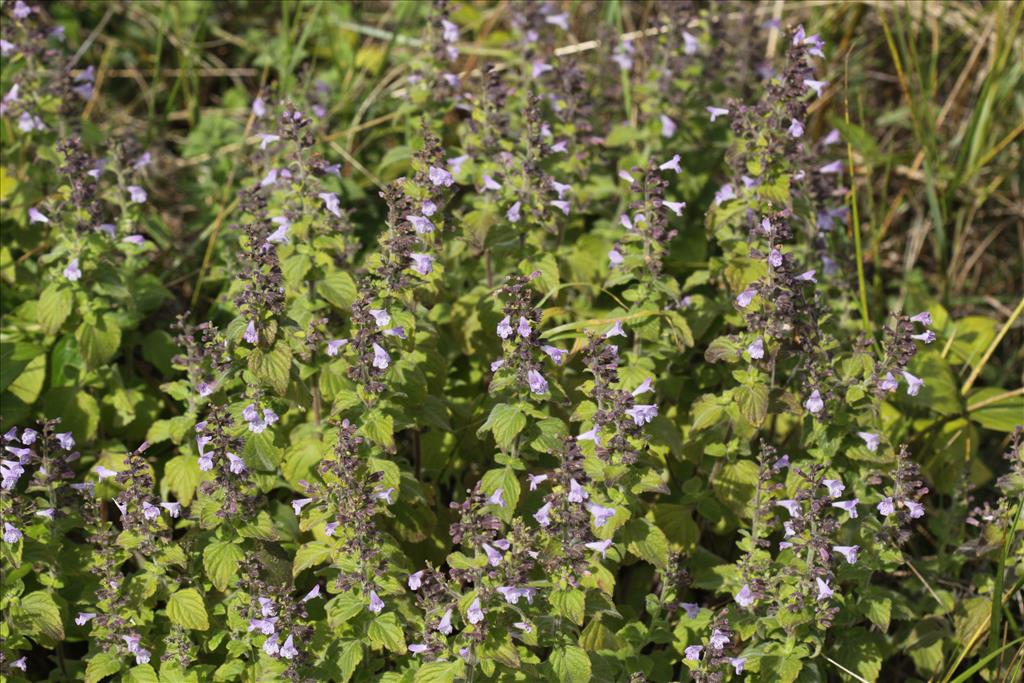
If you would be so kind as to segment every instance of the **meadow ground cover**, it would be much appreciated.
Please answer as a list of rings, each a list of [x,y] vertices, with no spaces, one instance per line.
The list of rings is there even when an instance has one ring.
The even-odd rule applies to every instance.
[[[1024,130],[1024,3],[569,2],[3,2],[0,8],[1,426],[0,677],[14,681],[379,681],[419,683],[466,681],[1019,681],[1024,660],[1024,352],[1024,212],[1020,137]]]

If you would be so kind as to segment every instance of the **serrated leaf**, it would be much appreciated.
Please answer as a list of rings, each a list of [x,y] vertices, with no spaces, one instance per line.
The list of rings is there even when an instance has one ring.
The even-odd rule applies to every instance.
[[[481,480],[481,485],[484,492],[489,496],[494,493],[500,488],[505,505],[495,510],[495,515],[509,523],[513,516],[521,494],[521,487],[515,470],[509,467],[490,470],[485,473]]]
[[[669,543],[664,533],[656,526],[647,520],[643,519],[634,519],[627,524],[623,531],[623,538],[626,542],[628,550],[635,555],[659,568],[664,568],[668,565],[669,551]]]
[[[740,359],[742,348],[740,342],[734,337],[721,336],[713,340],[708,346],[704,355],[706,361],[710,363],[715,363],[722,361],[731,363],[736,362]]]
[[[371,646],[375,649],[385,648],[393,652],[402,654],[406,653],[406,643],[403,632],[397,621],[397,617],[392,611],[386,614],[378,615],[371,623],[368,630],[368,636]]]
[[[733,389],[733,394],[740,412],[746,420],[755,426],[760,426],[768,413],[769,395],[768,385],[760,383],[739,385]]]
[[[355,282],[347,272],[341,271],[336,271],[326,275],[318,284],[318,292],[331,304],[343,310],[349,310],[356,298],[357,292]]]
[[[209,628],[208,617],[203,598],[195,588],[187,588],[175,592],[169,600],[166,609],[169,620],[173,623],[188,629],[204,631]]]
[[[52,283],[44,289],[37,304],[37,320],[46,334],[54,334],[59,331],[72,309],[73,297],[71,290],[56,283]]]
[[[444,662],[446,661],[439,661],[426,663],[417,670],[413,679],[414,683],[453,683],[457,677],[462,675],[464,668],[464,663],[460,661]]]
[[[237,544],[226,541],[213,541],[203,550],[203,562],[207,575],[215,587],[223,592],[233,583],[233,579],[237,576],[237,571],[239,564],[244,558],[244,552]]]
[[[255,349],[249,358],[249,369],[260,379],[280,394],[284,394],[287,390],[290,377],[292,354],[291,349],[283,342],[279,342],[270,352],[264,353]]]
[[[565,617],[577,625],[582,625],[585,614],[585,595],[581,590],[575,589],[556,589],[551,592],[549,596],[549,601],[552,605],[554,614]]]
[[[484,432],[489,429],[492,433],[498,446],[503,450],[509,450],[515,438],[525,427],[527,423],[527,419],[520,406],[501,403],[494,406],[487,420],[477,433]]]
[[[75,335],[82,357],[90,369],[96,368],[110,360],[119,350],[121,339],[121,330],[112,316],[107,315],[102,317],[94,323],[87,321],[82,322],[77,329]]]
[[[101,652],[91,658],[86,665],[85,680],[86,683],[97,683],[106,677],[118,673],[121,669],[121,658],[109,653]]]
[[[292,575],[296,576],[306,569],[319,565],[326,561],[331,557],[333,546],[329,541],[311,541],[299,547],[294,559],[292,571]]]
[[[168,493],[172,493],[177,501],[186,506],[190,504],[200,483],[211,477],[199,469],[197,456],[189,455],[178,455],[168,461],[165,467],[163,476],[160,480],[161,495],[166,498]]]
[[[33,633],[42,635],[54,641],[58,641],[64,639],[64,629],[59,607],[48,592],[40,590],[27,594],[20,599],[20,607],[26,614],[32,626]]]
[[[557,679],[561,683],[588,683],[592,675],[592,667],[588,654],[581,648],[574,645],[554,649],[550,656],[551,665]]]
[[[394,420],[392,416],[376,408],[371,410],[363,417],[359,432],[373,442],[390,451],[394,451]]]

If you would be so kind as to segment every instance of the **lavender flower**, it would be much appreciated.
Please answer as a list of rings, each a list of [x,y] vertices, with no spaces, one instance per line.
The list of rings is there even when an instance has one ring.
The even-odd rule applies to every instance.
[[[791,119],[790,125],[787,131],[791,137],[796,138],[802,137],[805,131],[804,125],[800,121],[796,119]]]
[[[857,499],[853,499],[848,501],[840,501],[832,503],[832,507],[838,508],[844,510],[849,514],[850,518],[858,518],[857,507],[859,500]]]
[[[710,106],[704,107],[709,113],[711,122],[715,122],[719,116],[727,116],[729,113],[729,109],[725,108],[716,107]]]
[[[902,374],[908,384],[907,391],[908,396],[916,396],[925,384],[923,380],[904,370]]]
[[[670,160],[660,164],[658,168],[661,170],[674,170],[677,174],[682,172],[680,164],[681,158],[679,154],[674,154]]]
[[[413,270],[424,276],[429,275],[433,269],[433,257],[427,254],[419,253],[411,253],[410,257],[413,261]]]
[[[434,166],[430,166],[428,172],[428,176],[431,183],[435,186],[439,186],[450,187],[454,182],[452,174],[445,170]]]
[[[691,646],[687,646],[684,651],[684,656],[687,661],[699,662],[704,647],[700,645],[693,645]]]
[[[872,452],[876,452],[880,442],[880,436],[873,433],[861,431],[857,433],[860,438],[863,439],[868,450]]]
[[[389,354],[377,343],[372,343],[373,359],[372,363],[373,367],[383,370],[388,368],[391,360]]]
[[[833,546],[832,550],[837,553],[842,555],[846,560],[848,564],[855,564],[857,560],[857,554],[860,548],[856,545],[851,546]]]
[[[753,592],[751,589],[749,584],[745,584],[736,595],[734,598],[737,604],[738,604],[742,607],[749,607],[756,600]]]
[[[79,266],[79,259],[73,258],[63,271],[63,276],[68,280],[73,282],[79,280],[82,276],[82,272]]]
[[[876,506],[879,513],[883,516],[889,516],[895,513],[895,505],[892,497],[886,497],[880,502]]]
[[[600,552],[602,559],[606,558],[607,550],[612,546],[613,542],[610,538],[605,540],[592,542],[584,544],[586,548],[599,552]]]
[[[369,610],[374,613],[380,613],[385,608],[385,604],[375,591],[371,590],[370,593]]]
[[[765,353],[763,339],[758,338],[747,347],[747,352],[752,359],[758,360],[763,358]]]
[[[19,529],[8,522],[4,523],[3,539],[6,543],[13,544],[22,539],[23,535]]]
[[[845,491],[845,486],[841,480],[825,479],[822,482],[824,486],[828,489],[829,495],[834,498],[839,497]]]
[[[662,137],[671,138],[675,133],[677,129],[677,125],[671,118],[664,114],[660,114],[661,132]]]
[[[519,201],[514,202],[506,212],[506,217],[511,223],[516,223],[520,220],[521,216],[521,202]]]
[[[546,474],[536,475],[531,474],[527,474],[529,485],[529,491],[535,491],[540,483],[542,483],[550,477]]]
[[[131,201],[135,203],[146,203],[148,196],[145,190],[139,186],[129,185],[127,188],[129,192]]]
[[[821,81],[810,79],[805,79],[803,82],[804,85],[814,91],[817,97],[821,98],[823,88],[828,85],[828,81]]]
[[[749,306],[757,292],[754,288],[750,287],[742,291],[736,298],[736,303],[739,308],[744,309]]]
[[[537,395],[547,393],[548,389],[548,384],[544,377],[538,372],[532,369],[528,371],[528,381],[531,391]]]
[[[471,624],[475,625],[479,623],[484,619],[484,615],[479,598],[475,598],[467,611],[467,621]]]
[[[818,591],[817,596],[818,601],[830,599],[833,596],[834,592],[830,587],[827,582],[819,578],[815,579]]]
[[[342,216],[340,205],[340,201],[338,197],[335,193],[326,192],[323,192],[316,194],[324,203],[326,209],[335,216],[341,218]]]
[[[811,414],[816,415],[822,412],[824,408],[824,403],[819,392],[816,388],[804,403],[804,406]]]
[[[592,515],[595,528],[602,528],[615,514],[615,510],[612,508],[607,508],[592,502],[586,504],[587,509]]]
[[[34,208],[28,208],[28,215],[30,224],[39,223],[47,224],[50,223],[50,219],[40,211]]]
[[[626,414],[632,418],[637,426],[642,426],[652,421],[658,414],[658,409],[656,405],[650,404],[640,404],[626,409]]]

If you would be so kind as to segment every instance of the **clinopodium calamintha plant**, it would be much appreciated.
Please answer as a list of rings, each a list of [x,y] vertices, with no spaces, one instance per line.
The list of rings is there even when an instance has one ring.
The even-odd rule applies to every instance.
[[[707,2],[136,3],[2,1],[1,127],[2,437],[0,677],[7,681],[246,682],[776,681],[1011,680],[1021,672],[1024,555],[1021,358],[1004,349],[1021,340],[1019,290],[974,290],[930,276],[975,247],[969,221],[995,221],[972,266],[995,240],[1013,239],[999,218],[1020,210],[1019,185],[1003,175],[975,183],[982,167],[1021,152],[990,111],[1014,121],[1022,106],[973,73],[979,54],[946,57],[948,37],[928,42],[894,10]],[[934,146],[885,158],[883,146],[934,124],[917,90],[950,87],[902,64],[923,39],[935,62],[964,69],[935,125],[978,96],[986,117],[965,119],[957,145],[1003,141],[945,163]],[[1019,9],[988,8],[985,33],[1023,21]],[[898,66],[886,97],[864,86],[893,58]],[[901,206],[927,194],[924,218],[905,226]],[[893,201],[877,173],[913,180]],[[990,76],[1009,54],[998,40],[987,60]],[[906,233],[909,266],[891,241]]]

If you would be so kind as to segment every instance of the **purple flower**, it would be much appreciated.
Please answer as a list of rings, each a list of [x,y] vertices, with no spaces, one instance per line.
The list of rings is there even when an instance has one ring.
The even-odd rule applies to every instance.
[[[335,193],[327,192],[322,192],[317,195],[324,203],[326,209],[335,216],[340,218],[342,216],[340,206],[340,201],[338,197]]]
[[[433,166],[431,166],[428,171],[428,176],[431,183],[435,186],[439,186],[450,187],[454,182],[452,174],[444,169]]]
[[[144,518],[151,521],[157,519],[160,513],[160,508],[157,506],[152,504],[145,500],[142,504],[142,510]]]
[[[709,644],[710,648],[718,650],[724,649],[729,644],[730,640],[728,636],[718,629],[715,629],[710,638]]]
[[[663,201],[662,204],[671,210],[677,216],[681,216],[683,210],[686,206],[686,202],[679,202]]]
[[[621,321],[618,320],[604,333],[603,338],[606,339],[616,336],[626,337],[627,336],[623,328]]]
[[[923,505],[915,501],[905,500],[905,505],[909,511],[911,519],[917,519],[923,517],[925,513]]]
[[[491,373],[497,372],[500,368],[504,366],[505,362],[504,359],[497,359],[491,363],[490,367]]]
[[[303,498],[294,500],[291,504],[292,507],[296,516],[300,516],[302,508],[314,500],[311,498]]]
[[[286,659],[292,659],[298,654],[298,650],[294,647],[292,635],[289,635],[281,647],[279,652],[280,656]]]
[[[842,163],[839,159],[828,164],[822,166],[818,169],[818,173],[826,175],[833,174],[842,174]]]
[[[375,614],[380,613],[386,605],[373,589],[370,592],[369,610]]]
[[[857,432],[858,436],[863,439],[868,450],[872,452],[876,452],[880,442],[880,436],[873,433],[865,432]]]
[[[823,88],[828,85],[828,81],[819,81],[811,79],[804,79],[803,84],[814,91],[817,97],[821,97]]]
[[[432,200],[426,199],[428,200],[424,200],[421,206],[421,212],[423,215],[428,217],[433,215],[437,210],[437,206]]]
[[[932,330],[927,330],[926,332],[919,334],[911,335],[912,338],[916,340],[921,341],[926,344],[932,344],[936,339],[936,335]]]
[[[384,350],[378,343],[372,343],[373,359],[372,363],[373,367],[384,370],[389,367],[390,361],[390,357],[386,350]]]
[[[38,436],[38,433],[35,429],[27,428],[23,430],[21,437],[21,441],[24,445],[28,446],[34,444]]]
[[[725,108],[716,107],[708,106],[704,108],[709,112],[710,116],[710,121],[715,122],[719,116],[727,116],[729,113],[729,109]]]
[[[389,505],[393,504],[392,496],[395,490],[394,486],[388,488],[377,491],[372,495],[375,500],[383,500]]]
[[[686,613],[689,619],[696,619],[699,615],[701,608],[699,604],[695,603],[690,603],[684,602],[679,604]]]
[[[828,583],[820,578],[816,578],[817,590],[818,588],[817,601],[826,600],[832,597],[834,592],[829,586]]]
[[[734,669],[735,674],[739,675],[743,673],[746,660],[746,658],[738,657],[729,658],[729,663]]]
[[[266,242],[272,244],[277,244],[281,243],[285,244],[289,243],[289,239],[288,234],[291,224],[286,217],[272,217],[271,221],[280,226],[266,238]]]
[[[758,338],[747,347],[747,352],[752,359],[762,359],[764,356],[764,344],[762,338]]]
[[[561,366],[568,352],[566,351],[550,345],[543,345],[542,349],[553,361],[557,365]]]
[[[716,206],[720,205],[725,202],[736,198],[735,190],[732,184],[725,184],[716,192],[714,200]]]
[[[777,268],[781,266],[783,262],[783,257],[782,253],[779,249],[775,248],[769,253],[768,258],[768,264],[774,268]]]
[[[550,525],[550,516],[551,504],[546,502],[533,516],[541,527],[546,527]]]
[[[469,160],[469,155],[459,155],[461,156],[454,157],[447,160],[447,164],[452,173],[459,174],[464,163]]]
[[[664,114],[660,114],[661,131],[661,135],[666,138],[671,138],[675,133],[677,129],[677,125],[671,118]]]
[[[503,496],[503,488],[498,487],[495,490],[487,500],[486,504],[490,505],[494,505],[503,509],[506,505]]]
[[[752,287],[748,287],[739,294],[736,298],[736,303],[739,308],[743,309],[749,306],[757,292],[757,290]]]
[[[547,474],[536,475],[530,474],[526,474],[529,482],[529,490],[534,492],[537,488],[537,486],[545,481],[549,478]]]
[[[246,466],[243,459],[235,454],[227,451],[226,456],[229,462],[229,470],[231,473],[240,474],[246,471]]]
[[[64,433],[58,433],[56,436],[60,445],[64,450],[69,451],[73,449],[75,445],[75,441],[70,431]]]
[[[684,656],[686,660],[699,663],[703,649],[703,646],[699,645],[693,645],[691,646],[687,646],[684,651]]]
[[[447,609],[436,627],[436,630],[445,635],[449,635],[453,631],[451,622],[453,614],[452,609]]]
[[[535,60],[532,64],[532,71],[531,69],[532,78],[536,79],[545,73],[554,69],[548,64],[539,60]]]
[[[281,140],[280,136],[273,134],[259,134],[258,136],[260,139],[260,150],[266,150],[269,144]]]
[[[382,309],[370,309],[368,312],[374,319],[377,326],[384,329],[391,321],[389,313]]]
[[[860,501],[856,498],[848,501],[840,501],[832,503],[832,507],[838,508],[844,510],[849,514],[850,518],[858,518],[857,507]]]
[[[133,185],[130,185],[126,187],[129,192],[131,201],[135,203],[145,203],[148,197],[146,191],[141,187]]]
[[[557,194],[559,199],[564,199],[565,194],[573,187],[568,184],[564,184],[554,180],[552,180],[551,183]]]
[[[258,342],[258,334],[255,325],[254,321],[250,320],[247,326],[243,336],[244,341],[249,343],[254,344]]]
[[[842,481],[831,479],[824,479],[822,483],[828,490],[830,497],[837,498],[845,491],[845,486]]]
[[[34,208],[28,208],[28,215],[30,224],[39,223],[47,224],[50,223],[50,219],[40,211]]]
[[[908,384],[907,391],[908,396],[916,396],[925,384],[923,380],[904,370],[902,374]]]
[[[508,604],[517,605],[520,598],[526,598],[528,603],[531,604],[536,594],[536,589],[527,587],[520,588],[505,586],[501,586],[496,589],[504,598]]]
[[[532,393],[537,394],[545,394],[548,390],[548,384],[544,377],[538,372],[532,369],[528,371],[527,378]]]
[[[4,522],[4,531],[2,537],[5,542],[11,544],[17,543],[23,536],[22,532],[17,528],[8,522]]]
[[[584,547],[595,551],[600,552],[602,559],[606,558],[606,553],[613,543],[613,542],[610,538],[605,540],[586,543]]]
[[[63,271],[63,276],[68,280],[73,282],[79,280],[82,276],[82,272],[79,266],[79,259],[73,258]]]
[[[86,612],[80,612],[75,619],[75,624],[80,626],[84,625],[96,617],[97,615],[96,613]]]
[[[586,506],[593,518],[594,528],[602,528],[615,514],[615,509],[611,508],[607,508],[592,502],[586,504]]]
[[[408,652],[415,654],[422,654],[430,649],[428,645],[421,643],[416,643],[408,645]]]
[[[181,507],[181,503],[177,502],[161,502],[159,506],[168,511],[170,517],[174,518],[178,518],[180,514]]]
[[[775,505],[785,508],[792,518],[796,518],[801,516],[802,509],[801,505],[797,500],[787,499],[778,501]]]
[[[659,170],[674,170],[678,175],[682,170],[680,164],[681,158],[679,154],[675,154],[670,160],[659,165]]]
[[[652,390],[653,378],[648,377],[630,393],[634,397],[653,391]]]
[[[796,138],[800,138],[804,133],[805,129],[803,124],[798,120],[793,118],[787,131],[791,137]]]
[[[824,146],[830,146],[838,143],[841,139],[840,133],[837,129],[833,129],[822,139],[821,144]]]
[[[684,54],[689,55],[697,54],[700,46],[699,39],[687,31],[684,31],[680,34],[684,42]]]
[[[341,349],[348,344],[349,340],[345,338],[338,339],[332,340],[327,343],[327,355],[333,357],[337,356]]]
[[[817,415],[824,409],[824,403],[819,392],[816,388],[804,403],[804,407],[812,414]]]
[[[257,118],[263,118],[266,114],[266,107],[262,97],[258,96],[252,101],[252,111],[253,115]]]
[[[507,210],[506,217],[511,223],[516,223],[520,220],[521,216],[521,201],[517,201]]]
[[[626,414],[632,418],[636,426],[642,426],[652,421],[658,414],[658,409],[656,405],[652,404],[638,404],[633,407],[625,410]]]
[[[496,330],[497,335],[502,339],[509,339],[512,335],[514,333],[509,316],[505,316],[498,324]]]
[[[553,14],[545,17],[545,22],[558,27],[565,31],[569,31],[569,26],[568,22],[569,18],[569,13],[561,13],[559,14]]]
[[[580,503],[589,497],[589,495],[585,488],[575,479],[570,479],[569,492],[567,498],[569,502]]]
[[[811,269],[797,276],[796,275],[796,280],[808,282],[816,283],[817,281],[815,277],[816,271],[815,269]]]
[[[474,625],[480,623],[484,618],[484,613],[481,607],[480,598],[475,598],[471,604],[467,612],[467,620],[469,623]]]
[[[441,22],[443,31],[442,32],[442,37],[445,42],[450,43],[458,42],[460,36],[458,26],[452,22],[446,19],[442,19]]]
[[[12,14],[18,19],[24,19],[30,16],[34,9],[21,0],[16,1]]]
[[[876,507],[879,513],[883,516],[891,516],[895,511],[894,501],[892,497],[887,497],[878,503]]]
[[[741,607],[747,607],[753,604],[755,597],[748,583],[744,585],[737,594],[734,599]]]
[[[595,444],[600,445],[599,429],[596,426],[587,431],[580,433],[576,438],[577,441],[593,441]]]
[[[857,561],[857,554],[860,546],[854,545],[852,546],[833,546],[832,550],[837,553],[842,555],[846,560],[848,564],[855,564]]]
[[[892,392],[896,391],[898,387],[898,383],[897,381],[891,372],[887,372],[886,374],[879,383],[879,389],[886,392]]]
[[[529,338],[531,334],[531,327],[528,320],[524,317],[520,316],[517,327],[517,332],[521,338]]]
[[[408,577],[407,583],[408,587],[412,590],[418,590],[422,583],[422,578],[425,573],[425,570],[419,570]]]
[[[568,201],[556,200],[552,200],[549,204],[556,208],[560,209],[564,215],[568,216],[570,212],[570,204]]]
[[[280,649],[278,638],[275,634],[273,638],[269,638],[263,643],[262,650],[269,656],[276,656]]]
[[[145,243],[145,236],[137,234],[132,234],[134,235],[129,235],[123,238],[122,241],[123,242],[139,246]]]
[[[928,326],[932,326],[932,319],[929,312],[925,311],[910,317],[911,322],[919,323]]]
[[[411,253],[410,257],[413,261],[413,270],[424,276],[429,275],[433,269],[433,257],[427,254],[419,253]]]
[[[483,186],[484,190],[492,190],[494,191],[499,190],[503,187],[497,182],[489,175],[486,173],[483,177]]]
[[[336,521],[333,521],[326,524],[324,528],[324,534],[329,537],[333,537],[335,532],[340,525],[340,523]]]

